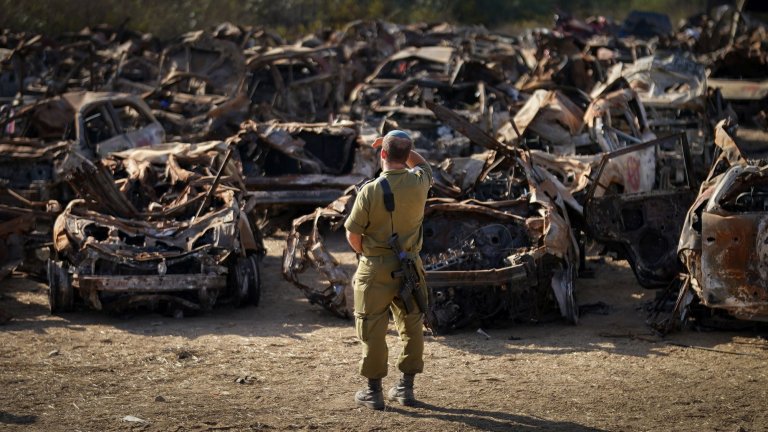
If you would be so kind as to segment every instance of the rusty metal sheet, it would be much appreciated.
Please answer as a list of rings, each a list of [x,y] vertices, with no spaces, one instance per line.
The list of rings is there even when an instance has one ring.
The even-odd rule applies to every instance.
[[[559,92],[555,91],[536,90],[521,109],[514,116],[514,121],[520,134],[524,135],[529,127],[535,132],[554,144],[563,144],[570,143],[572,136],[579,134],[584,124],[584,112],[569,99]]]
[[[768,238],[768,215],[764,214],[719,215],[706,212],[702,216],[702,257],[701,265],[703,278],[700,282],[702,287],[702,302],[711,307],[739,310],[742,315],[768,315],[768,256],[766,245]]]

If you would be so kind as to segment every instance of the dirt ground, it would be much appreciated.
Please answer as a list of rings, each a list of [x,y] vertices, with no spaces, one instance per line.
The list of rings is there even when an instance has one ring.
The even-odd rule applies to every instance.
[[[0,430],[165,431],[249,430],[416,430],[445,431],[462,430],[575,431],[598,430],[753,431],[768,430],[768,367],[768,343],[755,332],[682,332],[660,340],[648,331],[642,306],[655,294],[638,286],[626,263],[593,263],[597,278],[578,280],[579,303],[606,302],[610,307],[608,315],[586,314],[577,327],[555,322],[486,329],[489,340],[471,328],[457,334],[427,339],[425,373],[417,378],[417,395],[424,403],[411,409],[393,405],[378,413],[353,406],[352,395],[364,382],[356,373],[359,348],[351,322],[338,319],[304,299],[303,294],[280,277],[281,238],[268,239],[269,254],[263,263],[264,293],[260,307],[237,309],[222,307],[207,315],[177,319],[151,314],[115,318],[91,310],[51,317],[47,309],[47,287],[19,277],[1,282],[0,308],[15,318],[0,327]],[[393,330],[388,337],[392,366],[399,347]],[[396,381],[393,365],[384,387]]]

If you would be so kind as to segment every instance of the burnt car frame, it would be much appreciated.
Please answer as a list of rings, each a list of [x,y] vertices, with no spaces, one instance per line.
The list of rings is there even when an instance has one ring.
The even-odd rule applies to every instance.
[[[362,143],[358,124],[346,121],[331,124],[319,123],[290,123],[245,121],[242,125],[239,133],[230,139],[238,149],[243,165],[245,184],[251,198],[256,200],[256,208],[275,211],[305,207],[313,208],[319,205],[325,205],[340,197],[349,186],[356,184],[373,175],[378,168],[375,151]]]
[[[639,283],[646,288],[656,288],[666,286],[677,277],[680,269],[675,247],[682,229],[686,211],[695,197],[693,172],[690,152],[685,134],[677,134],[623,148],[616,151],[604,154],[586,193],[583,216],[585,230],[590,237],[604,245],[621,259],[627,259]],[[662,168],[655,175],[655,186],[652,190],[646,191],[616,193],[612,184],[607,179],[608,167],[612,160],[623,158],[638,171],[646,169],[637,154],[654,147],[659,148],[677,148],[687,172],[683,184],[674,184],[668,180],[668,172]]]
[[[431,307],[440,331],[456,329],[477,321],[512,319],[539,319],[554,303],[563,317],[574,323],[578,321],[578,309],[574,295],[574,282],[579,260],[578,246],[570,228],[566,201],[562,196],[568,192],[551,174],[532,164],[526,152],[500,143],[450,110],[430,103],[429,107],[443,121],[479,145],[493,150],[495,156],[489,159],[469,190],[501,191],[502,199],[481,201],[474,199],[433,198],[428,201],[425,213],[422,258],[431,295]],[[321,234],[322,222],[329,222],[332,229],[340,227],[353,200],[353,195],[346,195],[325,208],[294,220],[283,257],[283,275],[305,293],[311,302],[321,305],[340,317],[353,316],[351,277],[325,245]],[[328,282],[324,287],[311,287],[299,277],[311,265]],[[500,185],[498,175],[511,177]]]
[[[66,94],[21,107],[0,120],[0,177],[10,180],[9,187],[34,200],[62,199],[62,191],[59,165],[68,153],[77,152],[91,159],[100,158],[113,152],[162,143],[166,135],[147,105],[139,98],[130,94],[112,93],[79,92]]]
[[[715,142],[721,153],[714,163],[708,177],[701,186],[699,194],[688,213],[678,247],[678,253],[686,269],[674,316],[683,320],[690,316],[689,312],[697,312],[698,317],[703,318],[723,312],[728,316],[751,321],[768,321],[768,274],[766,245],[768,241],[768,175],[764,164],[767,156],[768,133],[758,130],[738,129],[724,120],[715,128]],[[696,307],[697,303],[705,307],[704,311]]]
[[[71,202],[55,222],[53,233],[54,255],[48,266],[51,312],[67,312],[80,301],[93,308],[118,312],[138,306],[169,311],[208,311],[221,296],[240,304],[258,304],[260,293],[259,261],[265,252],[259,232],[247,216],[250,205],[244,198],[240,167],[232,157],[234,150],[227,150],[226,142],[209,142],[196,145],[181,144],[157,146],[117,153],[94,164],[76,153],[65,162],[67,179],[81,198]]]

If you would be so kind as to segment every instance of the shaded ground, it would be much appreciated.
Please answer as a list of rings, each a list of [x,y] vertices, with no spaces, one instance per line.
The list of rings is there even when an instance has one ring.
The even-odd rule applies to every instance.
[[[359,350],[351,322],[339,320],[317,307],[308,304],[299,291],[280,277],[281,239],[270,239],[264,267],[265,291],[259,308],[234,309],[223,307],[206,316],[179,319],[147,314],[122,319],[87,311],[57,317],[48,315],[46,286],[23,279],[4,280],[0,289],[0,307],[15,318],[0,328],[0,430],[135,430],[158,431],[253,430],[467,430],[574,431],[597,430],[760,431],[768,428],[765,406],[768,396],[768,344],[754,332],[682,332],[661,340],[651,335],[645,325],[642,303],[654,294],[639,287],[625,263],[594,264],[596,279],[579,279],[580,303],[604,302],[610,305],[609,315],[586,315],[577,327],[560,322],[520,325],[503,329],[483,329],[492,337],[487,340],[473,330],[428,340],[426,350],[427,371],[417,378],[417,396],[426,403],[416,408],[389,407],[381,413],[353,407],[352,394],[363,382],[355,373]],[[389,337],[392,365],[397,353],[397,339],[393,331]],[[395,382],[394,370],[384,386]],[[679,347],[669,342],[698,347]]]

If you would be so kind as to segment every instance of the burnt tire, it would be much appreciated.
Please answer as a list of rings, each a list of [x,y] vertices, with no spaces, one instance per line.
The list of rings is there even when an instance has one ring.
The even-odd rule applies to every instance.
[[[228,281],[230,293],[232,294],[233,302],[236,307],[239,307],[245,305],[248,295],[248,283],[246,275],[247,268],[246,265],[246,258],[238,256],[230,267]]]
[[[249,281],[248,290],[248,302],[253,306],[258,306],[260,301],[261,293],[260,262],[259,256],[255,254],[249,254],[247,258],[249,267],[248,277]]]
[[[47,274],[49,289],[49,306],[51,314],[55,314],[59,313],[72,311],[74,307],[74,291],[72,287],[70,277],[63,265],[61,261],[49,259],[47,263]]]
[[[231,267],[229,279],[230,289],[234,299],[234,304],[239,307],[244,306],[249,304],[255,306],[259,304],[261,292],[261,284],[259,264],[259,257],[255,254],[250,254],[245,257],[239,256]]]
[[[565,317],[572,325],[577,325],[579,320],[579,307],[575,297],[575,271],[572,265],[568,265],[565,270],[568,283],[568,289],[566,293],[566,304]]]
[[[559,309],[561,316],[574,325],[578,324],[579,314],[579,310],[574,291],[575,289],[575,273],[574,266],[561,262],[560,268],[553,271],[548,282],[551,286],[553,291],[555,303]]]

